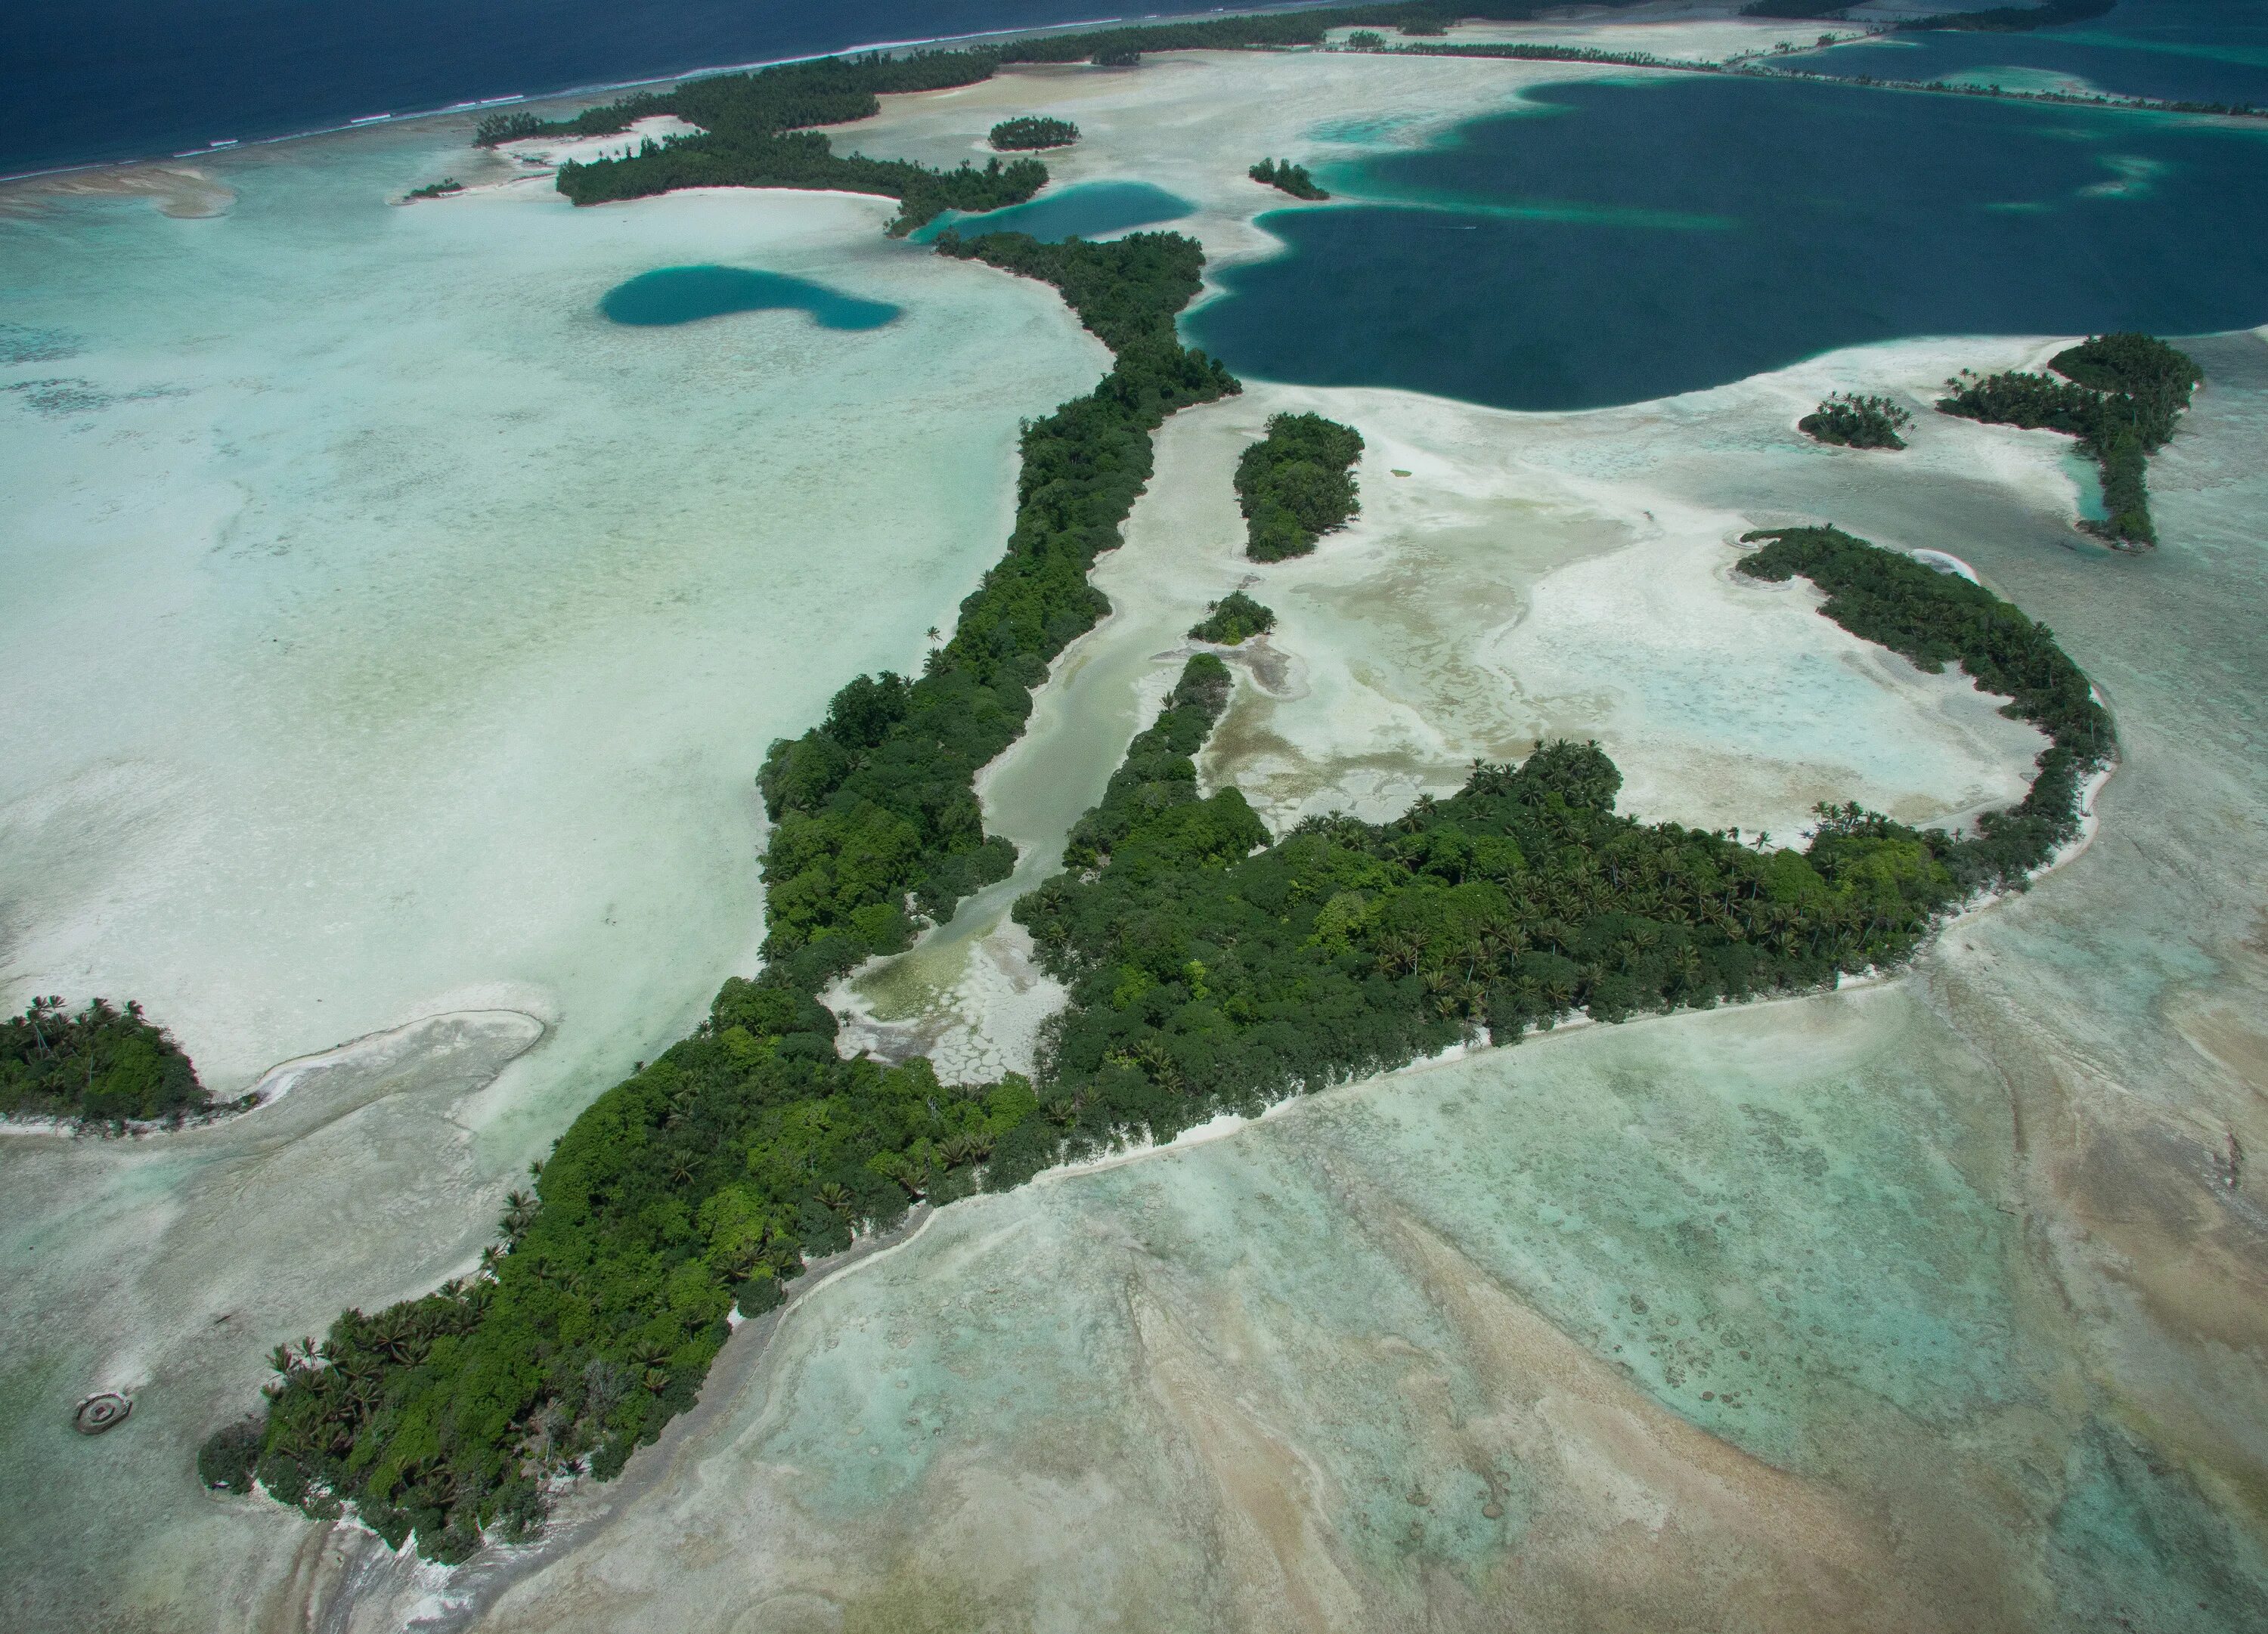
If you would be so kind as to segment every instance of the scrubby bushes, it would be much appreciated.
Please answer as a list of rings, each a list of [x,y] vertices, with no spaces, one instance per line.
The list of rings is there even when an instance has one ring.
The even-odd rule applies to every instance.
[[[1255,561],[1271,562],[1310,552],[1321,534],[1339,528],[1359,507],[1351,467],[1365,447],[1361,437],[1352,429],[1313,414],[1279,414],[1269,419],[1266,437],[1242,452],[1233,482],[1248,526],[1248,556]]]

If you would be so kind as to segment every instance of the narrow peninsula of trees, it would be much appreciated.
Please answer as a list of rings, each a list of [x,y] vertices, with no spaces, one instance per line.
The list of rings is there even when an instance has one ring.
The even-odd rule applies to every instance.
[[[990,145],[999,151],[1031,151],[1054,149],[1071,145],[1078,142],[1080,133],[1075,122],[1049,117],[1023,116],[996,123],[988,133]]]
[[[1209,606],[1208,616],[1187,631],[1191,639],[1225,645],[1236,645],[1250,637],[1264,634],[1274,627],[1275,615],[1271,610],[1239,589]]]
[[[1310,552],[1320,535],[1342,526],[1359,508],[1352,467],[1365,446],[1357,431],[1314,414],[1278,414],[1269,420],[1265,439],[1249,445],[1240,458],[1233,482],[1248,531],[1247,555],[1255,561],[1273,562]]]
[[[1086,576],[1096,556],[1119,545],[1121,526],[1151,472],[1151,433],[1173,409],[1240,389],[1215,362],[1179,344],[1173,319],[1198,290],[1203,252],[1177,234],[1138,234],[1106,244],[946,235],[938,250],[1053,283],[1116,359],[1098,388],[1026,428],[1016,524],[1005,556],[962,605],[954,637],[932,652],[918,680],[860,677],[838,693],[820,727],[771,748],[760,783],[776,825],[765,857],[768,963],[760,980],[728,982],[700,1029],[593,1103],[504,1211],[499,1238],[475,1276],[374,1314],[348,1311],[323,1338],[279,1349],[258,1439],[237,1426],[207,1446],[208,1480],[236,1485],[248,1466],[269,1493],[323,1516],[349,1506],[391,1542],[460,1560],[487,1535],[521,1536],[541,1519],[546,1481],[583,1469],[605,1478],[694,1399],[735,1306],[750,1316],[770,1308],[807,1258],[846,1247],[856,1225],[892,1226],[917,1198],[941,1203],[986,1184],[1013,1184],[1052,1161],[1064,1135],[1021,1078],[971,1089],[941,1086],[924,1059],[896,1068],[840,1058],[819,988],[872,953],[902,946],[914,928],[906,904],[948,918],[961,895],[1009,872],[1013,848],[983,833],[974,775],[1020,732],[1048,662],[1108,608]]]
[[[436,198],[464,191],[463,184],[453,177],[410,190],[404,196],[410,201]]]
[[[1948,382],[1948,395],[1936,405],[1943,413],[1987,423],[2057,431],[2074,436],[2100,468],[2106,519],[2081,525],[2115,546],[2146,549],[2157,542],[2148,507],[2146,477],[2148,457],[2169,440],[2202,376],[2192,358],[2152,336],[2129,332],[2092,338],[2055,355],[2050,365],[2061,378],[2014,372],[1987,376],[1964,373]]]
[[[1853,448],[1901,450],[1906,445],[1900,433],[1911,425],[1911,413],[1886,397],[1834,393],[1820,403],[1816,410],[1798,421],[1798,429],[1819,442]]]
[[[122,1011],[98,997],[74,1012],[58,997],[43,997],[0,1025],[0,1117],[52,1120],[84,1127],[158,1123],[172,1126],[221,1110],[201,1084],[190,1059],[166,1033],[148,1020],[138,1003],[129,1003]]]
[[[1327,200],[1330,195],[1314,183],[1307,167],[1287,161],[1263,159],[1249,168],[1248,173],[1253,180],[1275,188],[1296,198],[1311,202]]]

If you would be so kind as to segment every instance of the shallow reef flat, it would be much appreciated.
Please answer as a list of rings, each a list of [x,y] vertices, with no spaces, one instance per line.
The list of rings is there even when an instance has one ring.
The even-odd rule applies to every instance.
[[[2007,1201],[2014,1140],[1993,1073],[1906,987],[1591,1030],[1334,1093],[1220,1139],[944,1211],[904,1246],[808,1295],[754,1368],[719,1373],[700,1431],[680,1438],[563,1559],[508,1588],[482,1621],[495,1629],[985,1628],[1591,1628],[1918,1629],[2031,1626],[2072,1578],[2105,1570],[2057,1524],[2102,1480],[2157,1482],[2143,1501],[2218,1548],[2231,1542],[2178,1476],[2149,1477],[2125,1433],[2096,1419],[2070,1365],[2071,1325]]]

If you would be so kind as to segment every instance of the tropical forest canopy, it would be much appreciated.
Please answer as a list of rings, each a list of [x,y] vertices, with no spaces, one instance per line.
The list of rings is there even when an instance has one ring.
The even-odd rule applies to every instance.
[[[1352,429],[1314,414],[1279,414],[1269,419],[1266,438],[1248,446],[1240,458],[1233,483],[1247,525],[1248,557],[1270,563],[1310,552],[1320,535],[1341,527],[1359,509],[1352,467],[1365,447],[1360,435]]]
[[[22,1014],[0,1024],[0,1117],[54,1119],[66,1122],[123,1126],[129,1122],[180,1122],[215,1109],[189,1059],[166,1033],[146,1019],[140,1005],[129,1002],[122,1012],[99,997],[74,1012],[57,996],[35,998]]]

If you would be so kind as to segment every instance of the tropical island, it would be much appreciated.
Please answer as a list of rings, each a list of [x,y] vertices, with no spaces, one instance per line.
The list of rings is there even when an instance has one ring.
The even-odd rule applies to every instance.
[[[192,1062],[168,1034],[148,1020],[139,1003],[129,1002],[123,1010],[98,997],[74,1012],[58,995],[34,998],[22,1013],[0,1023],[0,1118],[52,1121],[81,1128],[106,1126],[115,1133],[141,1123],[173,1128],[218,1111],[239,1109],[249,1101],[217,1104],[199,1080]]]
[[[1980,377],[1965,372],[1947,382],[1948,395],[1936,404],[1941,413],[1985,423],[2055,431],[2073,436],[2100,470],[2106,518],[2080,526],[2118,548],[2151,548],[2158,542],[2147,503],[2146,460],[2172,437],[2203,374],[2189,356],[2150,335],[2126,332],[2091,338],[2054,355],[2049,364],[2063,379],[2016,371]]]
[[[1818,442],[1847,447],[1902,450],[1906,445],[1900,434],[1911,424],[1911,413],[1886,397],[1837,393],[1823,400],[1814,412],[1798,421],[1798,429]]]
[[[1275,615],[1272,610],[1240,590],[1208,605],[1208,615],[1187,632],[1190,639],[1224,645],[1235,645],[1252,637],[1264,634],[1274,627]]]
[[[1025,151],[1058,148],[1076,144],[1079,136],[1079,127],[1072,121],[1053,118],[1027,115],[998,122],[991,127],[987,137],[991,146],[1000,151]]]
[[[471,1276],[275,1351],[266,1408],[209,1440],[199,1466],[215,1487],[265,1491],[318,1516],[351,1511],[391,1543],[447,1562],[540,1526],[552,1483],[587,1472],[605,1480],[694,1401],[733,1320],[771,1311],[810,1261],[902,1221],[910,1209],[1019,1185],[1044,1169],[1397,1066],[1466,1041],[1506,1045],[1579,1012],[1595,1021],[1811,990],[1909,959],[1943,916],[1984,892],[2018,886],[2078,829],[2084,778],[2117,753],[2110,720],[2049,632],[1987,590],[1828,527],[1754,534],[1740,570],[1760,583],[1805,578],[1828,594],[1822,615],[1931,669],[1955,663],[2050,735],[2026,799],[1963,835],[1907,827],[1851,804],[1824,807],[1800,849],[1618,813],[1621,772],[1594,743],[1543,742],[1519,764],[1476,764],[1460,791],[1381,823],[1322,815],[1274,836],[1233,786],[1204,793],[1195,765],[1233,688],[1219,657],[1197,654],[1067,843],[1063,869],[1013,909],[1069,998],[1046,1033],[1034,1076],[945,1086],[926,1060],[843,1059],[822,993],[835,979],[953,916],[961,898],[1012,872],[1013,846],[984,830],[975,776],[1021,733],[1052,661],[1108,609],[1087,573],[1121,539],[1166,416],[1241,389],[1219,363],[1181,343],[1174,320],[1201,286],[1201,247],[1169,232],[1099,242],[945,232],[935,252],[1050,283],[1113,357],[1098,386],[1025,428],[1008,545],[916,675],[860,676],[837,692],[818,725],[770,747],[758,783],[770,817],[763,972],[725,982],[696,1031],[596,1099],[504,1204],[497,1236]],[[1006,58],[932,53],[913,70],[869,58],[724,77],[578,115],[578,135],[670,111],[703,133],[561,171],[559,188],[579,203],[711,183],[847,187],[901,199],[899,221],[1030,180],[1014,166],[947,173],[834,153],[806,125],[862,117],[878,94]],[[1297,556],[1356,512],[1360,433],[1316,415],[1284,414],[1241,457],[1234,482],[1255,560]],[[1235,592],[1190,633],[1243,639],[1273,615]],[[1250,18],[1161,28],[1165,33],[1293,26]]]
[[[512,1197],[475,1275],[379,1313],[345,1312],[323,1339],[278,1349],[264,1417],[220,1432],[200,1458],[208,1480],[335,1515],[347,1506],[388,1541],[446,1562],[540,1526],[550,1482],[585,1471],[606,1479],[694,1400],[733,1315],[768,1312],[806,1262],[927,1204],[1020,1184],[1048,1167],[1411,1061],[1469,1036],[1506,1044],[1580,1009],[1595,1020],[1815,988],[1908,958],[1941,913],[2044,862],[2076,824],[2080,776],[2115,752],[2109,719],[2047,632],[1985,590],[1824,528],[1776,534],[1743,565],[1759,579],[1804,574],[1830,593],[1824,614],[1927,665],[1955,660],[2054,735],[2028,800],[1965,837],[1912,829],[1852,806],[1825,808],[1805,850],[1759,850],[1727,834],[1638,822],[1613,811],[1620,773],[1595,745],[1548,743],[1517,767],[1477,765],[1462,792],[1384,824],[1319,817],[1274,840],[1233,787],[1203,795],[1193,764],[1231,689],[1219,659],[1198,654],[1066,848],[1065,870],[1015,908],[1071,997],[1046,1036],[1037,1076],[946,1086],[924,1060],[843,1059],[820,990],[836,975],[910,938],[908,897],[936,920],[1012,858],[982,827],[973,775],[1020,732],[1049,661],[1104,610],[1086,571],[1111,548],[1150,467],[1150,435],[1170,412],[1238,389],[1216,363],[1179,345],[1172,319],[1197,291],[1203,254],[1186,238],[1160,232],[1101,244],[944,234],[937,251],[1052,283],[1116,359],[1098,389],[1027,429],[1011,544],[917,679],[861,676],[839,692],[819,727],[771,749],[760,783],[777,824],[765,859],[768,963],[760,977],[727,981],[701,1027],[586,1108]],[[1276,420],[1254,472],[1356,457],[1358,434],[1310,415]]]
[[[1321,535],[1341,527],[1359,508],[1351,468],[1365,446],[1359,432],[1314,414],[1284,414],[1270,417],[1264,438],[1249,445],[1240,458],[1233,480],[1241,510],[1247,521],[1248,555],[1254,561],[1274,562],[1309,553]]]
[[[1248,169],[1248,174],[1256,181],[1276,188],[1299,199],[1312,202],[1326,200],[1331,195],[1314,183],[1307,167],[1290,162],[1264,158]]]
[[[428,184],[410,190],[404,195],[407,200],[417,200],[437,198],[464,191],[464,185],[452,176],[438,182]]]

